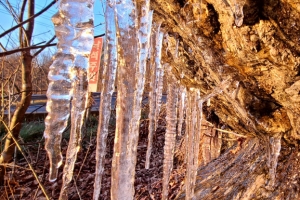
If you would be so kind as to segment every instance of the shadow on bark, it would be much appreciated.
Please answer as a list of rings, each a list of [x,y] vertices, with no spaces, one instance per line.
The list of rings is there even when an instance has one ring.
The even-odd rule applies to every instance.
[[[221,156],[203,167],[199,168],[198,173],[195,190],[195,199],[229,199],[272,199],[276,198],[281,199],[298,199],[300,190],[298,186],[299,184],[299,163],[300,155],[297,149],[283,145],[279,158],[277,169],[276,178],[274,187],[269,187],[269,170],[267,165],[268,157],[268,151],[266,142],[255,138],[246,141],[242,144],[242,148],[236,152],[235,151],[238,147],[236,145]],[[185,199],[184,186],[183,189],[179,194],[176,199]]]

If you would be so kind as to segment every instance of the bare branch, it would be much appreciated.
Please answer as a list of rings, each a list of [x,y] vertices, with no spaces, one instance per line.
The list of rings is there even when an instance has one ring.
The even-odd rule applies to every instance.
[[[18,52],[25,51],[31,49],[29,50],[43,48],[54,46],[58,45],[56,44],[58,43],[51,43],[53,44],[48,44],[37,46],[33,46],[22,48],[12,50],[4,52],[0,52],[0,57],[1,57],[13,54]],[[105,36],[105,34],[101,34],[101,35],[94,36],[94,38],[96,38]]]
[[[33,46],[23,48],[15,49],[10,51],[2,52],[0,53],[0,57],[1,57],[13,54],[19,52],[29,50],[43,48],[47,47],[56,46],[56,43],[51,44],[47,45]]]
[[[22,25],[19,30],[19,37],[20,47],[24,47],[23,34],[24,31],[27,42],[28,44],[28,38],[27,38],[25,29],[24,29]],[[17,23],[19,23],[23,21],[24,12],[26,7],[27,0],[24,0],[21,7],[20,13]]]
[[[30,46],[31,41],[34,28],[34,24],[35,24],[34,18],[33,18],[28,22],[27,27],[25,31],[26,35],[26,40],[25,40],[27,44],[26,45],[26,46]],[[35,0],[29,0],[28,5],[28,18],[31,18],[31,16],[34,16],[35,11],[34,11],[35,9],[34,8]]]
[[[35,57],[44,50],[47,46],[43,47],[36,52],[34,53],[33,57]],[[50,45],[56,37],[57,36],[53,36],[46,44],[46,45]]]
[[[1,42],[0,43],[0,47],[4,50],[2,51],[7,51],[5,47],[3,46]]]
[[[1,34],[0,33],[0,38],[1,38],[10,32],[13,31],[19,27],[23,25],[28,22],[37,17],[46,11],[52,6],[56,3],[56,0],[53,0],[50,4],[43,9],[41,10],[37,13],[26,20],[13,27],[6,31]]]

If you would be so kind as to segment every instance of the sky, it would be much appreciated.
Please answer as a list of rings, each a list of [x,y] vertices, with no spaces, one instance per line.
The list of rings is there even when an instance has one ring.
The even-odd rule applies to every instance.
[[[46,42],[51,39],[54,35],[54,27],[51,18],[57,11],[57,5],[54,5],[48,10],[44,13],[36,18],[35,19],[35,23],[32,44],[37,44],[42,42]],[[9,6],[8,5],[7,1],[12,5],[14,9],[18,10],[21,4],[22,0],[0,0],[0,33],[2,33],[10,28],[16,24],[11,15],[6,9],[5,6]],[[97,35],[103,34],[105,32],[104,15],[105,4],[105,0],[95,0],[94,11],[94,15],[95,19],[94,23],[95,27],[94,34]],[[14,49],[18,48],[18,30],[8,34],[0,39],[0,41],[4,47],[8,50]],[[36,0],[35,7],[35,12],[39,11],[48,5],[52,0]],[[50,48],[51,53],[54,53],[55,48]],[[0,51],[2,51],[1,47]]]

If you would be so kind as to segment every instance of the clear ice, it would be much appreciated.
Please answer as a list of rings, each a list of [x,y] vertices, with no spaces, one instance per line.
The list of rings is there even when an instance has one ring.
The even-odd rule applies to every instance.
[[[236,27],[237,25],[238,27],[242,26],[244,17],[243,9],[244,3],[245,5],[245,0],[235,0],[234,7],[234,14]]]
[[[106,5],[106,11],[105,15],[106,25],[106,42],[104,58],[104,64],[101,95],[99,113],[99,121],[97,133],[96,161],[96,169],[94,185],[94,190],[93,199],[98,200],[100,195],[102,175],[104,170],[104,162],[106,151],[106,143],[107,139],[109,122],[110,118],[111,110],[111,103],[112,95],[114,90],[115,80],[117,65],[117,43],[114,13],[115,11],[115,0],[107,0]]]
[[[180,87],[178,91],[178,120],[177,131],[177,135],[180,136],[182,135],[182,124],[183,124],[186,105],[185,106],[186,96],[186,87],[182,85],[180,85]]]
[[[153,137],[155,131],[157,127],[157,123],[159,116],[161,104],[163,81],[164,70],[161,64],[161,53],[163,37],[164,33],[160,31],[160,24],[155,24],[153,30],[151,44],[152,50],[153,51],[149,52],[155,56],[150,58],[150,84],[149,103],[150,109],[149,107],[149,112],[148,119],[149,117],[148,136],[148,142],[146,156],[145,168],[149,170],[150,162],[150,158],[152,149]]]
[[[136,5],[136,1],[128,0],[116,2],[116,8],[115,13],[117,37],[118,64],[117,75],[117,92],[116,127],[114,145],[114,150],[112,162],[111,185],[111,199],[123,199],[125,200],[134,198],[134,184],[137,146],[139,134],[139,128],[141,112],[141,103],[145,79],[145,61],[141,60],[148,58],[145,54],[147,46],[148,27],[149,13],[149,5],[150,1],[139,1]],[[141,50],[145,47],[145,51]]]
[[[162,183],[163,187],[162,196],[162,200],[167,200],[168,198],[168,189],[170,177],[173,166],[174,151],[176,139],[176,125],[177,119],[176,114],[177,110],[177,96],[178,92],[177,90],[178,84],[175,78],[170,69],[171,68],[168,64],[168,88],[168,93],[166,107],[166,122],[167,124],[165,136],[164,152],[163,169],[163,181]]]
[[[70,111],[70,100],[72,99],[71,129],[70,138],[63,175],[63,184],[60,196],[60,199],[67,199],[67,193],[66,189],[68,184],[72,179],[74,164],[80,147],[81,135],[81,129],[83,122],[86,107],[87,91],[88,82],[87,77],[88,59],[93,43],[93,0],[82,1],[80,0],[60,0],[58,6],[59,10],[52,18],[55,28],[55,32],[58,39],[57,51],[53,64],[51,65],[48,77],[50,82],[48,87],[47,96],[48,99],[46,107],[48,114],[45,120],[45,145],[50,161],[50,168],[49,181],[56,181],[58,169],[62,163],[61,146],[60,146],[62,134],[67,124]]]
[[[197,169],[198,165],[199,150],[200,142],[201,131],[202,113],[202,101],[199,101],[200,97],[200,89],[190,88],[187,93],[188,99],[187,105],[186,122],[186,142],[187,140],[186,149],[187,161],[186,182],[185,180],[186,198],[189,199],[193,199],[194,195],[194,190],[196,178]]]
[[[270,179],[267,187],[273,188],[275,185],[276,171],[278,160],[279,154],[280,156],[281,144],[281,139],[282,135],[279,133],[269,138],[269,143],[270,147],[269,152],[269,158],[268,162],[269,172],[269,179]]]

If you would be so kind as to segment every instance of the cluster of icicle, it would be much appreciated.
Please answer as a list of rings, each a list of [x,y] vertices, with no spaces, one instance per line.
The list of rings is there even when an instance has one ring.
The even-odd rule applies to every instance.
[[[186,153],[187,157],[186,194],[188,199],[192,199],[194,195],[194,188],[196,177],[196,170],[198,166],[198,157],[201,133],[202,110],[202,103],[212,96],[211,94],[200,100],[200,90],[195,88],[186,88],[179,83],[172,71],[172,66],[166,64],[161,66],[161,54],[164,35],[159,22],[152,25],[153,11],[149,10],[149,0],[142,0],[137,2],[133,0],[125,0],[118,2],[114,0],[106,0],[106,40],[101,97],[99,112],[99,124],[97,134],[96,168],[93,200],[99,199],[103,172],[108,126],[111,110],[111,98],[116,84],[117,90],[116,126],[113,157],[112,162],[111,199],[134,199],[134,180],[141,111],[141,105],[146,73],[150,75],[150,86],[149,103],[150,107],[149,118],[149,133],[145,167],[150,168],[153,136],[156,130],[161,104],[164,70],[168,71],[168,91],[166,107],[166,118],[167,124],[164,151],[163,174],[163,186],[162,199],[168,199],[168,189],[170,176],[173,166],[174,148],[177,134],[181,136],[184,113],[186,113]],[[62,163],[61,144],[61,138],[69,117],[71,98],[72,100],[71,123],[70,139],[67,152],[63,175],[63,184],[59,199],[68,199],[67,187],[72,179],[74,166],[81,140],[81,130],[87,104],[87,77],[88,59],[93,43],[93,1],[71,0],[60,0],[59,5],[59,12],[53,16],[53,20],[58,41],[58,51],[49,73],[50,82],[47,94],[48,99],[47,106],[48,115],[45,121],[46,127],[45,131],[46,147],[50,161],[50,181],[56,181],[58,169]],[[145,71],[148,62],[150,71]],[[175,55],[177,58],[178,42]],[[115,77],[119,78],[115,84]]]
[[[83,122],[87,100],[87,89],[88,85],[87,74],[89,54],[93,45],[94,38],[93,27],[93,0],[88,0],[84,1],[80,0],[60,0],[58,4],[59,11],[51,18],[55,26],[55,32],[58,39],[57,52],[55,56],[53,64],[51,65],[48,77],[50,82],[48,87],[47,96],[48,100],[46,110],[47,108],[48,115],[45,120],[45,130],[44,134],[45,140],[45,145],[50,161],[50,169],[49,180],[54,182],[57,178],[58,170],[62,163],[61,144],[62,134],[66,127],[70,113],[70,102],[72,98],[71,119],[71,124],[70,139],[67,151],[63,175],[63,183],[59,199],[67,199],[68,192],[67,188],[72,179],[74,166],[80,146],[81,136],[81,130]]]

